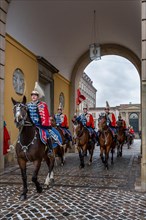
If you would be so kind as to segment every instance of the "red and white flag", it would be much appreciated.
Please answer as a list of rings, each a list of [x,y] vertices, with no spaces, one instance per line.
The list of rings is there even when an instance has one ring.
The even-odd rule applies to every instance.
[[[76,104],[78,105],[83,101],[87,98],[85,96],[81,94],[80,89],[77,89],[77,93]]]

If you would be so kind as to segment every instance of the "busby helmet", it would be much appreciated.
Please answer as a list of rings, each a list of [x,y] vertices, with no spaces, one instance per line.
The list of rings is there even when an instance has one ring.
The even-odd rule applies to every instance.
[[[86,109],[88,109],[88,107],[87,103],[84,103],[83,106],[83,110]]]
[[[34,90],[31,92],[31,97],[33,95],[37,95],[39,98],[39,94],[38,91]]]
[[[58,110],[63,110],[62,104],[60,103],[58,107]]]
[[[33,91],[31,93],[32,96],[33,94],[38,96],[40,98],[44,97],[45,95],[43,90],[40,86],[38,82],[35,82],[35,86]]]
[[[109,109],[108,110],[111,108],[110,107],[108,101],[106,101],[106,105],[105,110]]]
[[[118,118],[121,119],[122,117],[120,112]]]

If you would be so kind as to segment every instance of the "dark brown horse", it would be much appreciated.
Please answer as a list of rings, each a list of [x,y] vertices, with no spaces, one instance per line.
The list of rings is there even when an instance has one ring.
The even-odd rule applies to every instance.
[[[99,136],[100,153],[100,155],[101,159],[104,164],[106,169],[108,169],[108,164],[109,154],[110,150],[112,154],[111,161],[112,165],[113,163],[113,154],[115,146],[115,144],[113,140],[113,137],[111,129],[107,126],[107,119],[105,114],[101,114],[98,120]]]
[[[32,162],[34,165],[34,171],[32,177],[32,181],[35,184],[37,192],[40,193],[42,192],[42,187],[38,181],[38,173],[43,159],[45,160],[48,166],[48,174],[46,178],[45,183],[47,186],[54,181],[53,177],[53,173],[54,163],[55,160],[53,156],[49,157],[48,156],[48,152],[47,152],[45,144],[42,143],[40,139],[39,132],[35,125],[33,125],[30,119],[27,108],[26,101],[26,97],[24,96],[22,102],[18,102],[11,98],[14,106],[13,109],[14,116],[16,125],[19,130],[18,141],[17,139],[16,148],[16,153],[17,159],[21,172],[23,183],[23,189],[22,193],[20,197],[20,200],[25,200],[27,197],[27,182],[26,165],[28,161]]]
[[[84,157],[86,156],[87,152],[88,149],[90,157],[89,160],[89,166],[92,162],[92,159],[95,146],[95,145],[94,141],[90,138],[89,132],[87,128],[83,126],[82,122],[80,122],[74,121],[73,123],[73,127],[74,135],[73,135],[77,148],[79,154],[80,162],[80,168],[84,168],[85,164],[84,163]]]
[[[55,127],[59,132],[62,138],[63,143],[62,144],[64,148],[65,154],[69,148],[70,150],[71,148],[70,141],[66,138],[63,132],[63,131],[60,126],[57,126],[56,123],[55,119],[52,117],[50,117],[51,121],[52,127]]]
[[[134,140],[134,135],[129,132],[127,134],[127,146],[129,150],[131,148],[129,147],[133,144]]]
[[[121,157],[122,155],[123,146],[125,142],[126,138],[124,125],[124,121],[120,120],[118,120],[117,123],[117,157]]]

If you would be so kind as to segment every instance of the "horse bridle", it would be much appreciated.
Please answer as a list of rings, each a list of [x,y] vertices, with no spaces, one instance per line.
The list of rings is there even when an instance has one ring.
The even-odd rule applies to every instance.
[[[16,127],[17,126],[19,128],[23,128],[23,126],[32,126],[32,123],[26,120],[28,115],[27,112],[27,106],[25,104],[21,103],[18,104],[18,102],[15,106],[14,104],[13,111],[14,113],[14,108],[16,112],[14,116],[15,116]],[[21,111],[21,107],[25,107],[26,109],[25,115],[23,116],[22,117]],[[21,117],[21,120],[19,120],[19,117]]]
[[[18,102],[15,106],[14,104],[13,112],[15,108],[16,113],[15,114],[15,118],[17,125],[18,129],[19,127],[20,129],[18,137],[17,143],[19,143],[22,149],[25,154],[26,157],[28,161],[30,161],[26,153],[28,149],[28,147],[32,144],[34,144],[34,140],[37,139],[37,134],[36,130],[33,138],[32,141],[29,142],[29,144],[25,145],[22,144],[20,139],[20,135],[22,131],[24,126],[30,126],[34,125],[30,122],[26,120],[28,115],[27,110],[27,106],[25,104],[21,103],[18,104]],[[22,117],[21,111],[21,107],[25,107],[26,109],[25,115],[23,116]],[[21,115],[21,119],[19,122],[19,118]]]

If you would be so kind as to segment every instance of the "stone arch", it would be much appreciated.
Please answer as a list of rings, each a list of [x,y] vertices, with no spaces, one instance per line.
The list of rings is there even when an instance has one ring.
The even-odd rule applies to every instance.
[[[80,78],[86,66],[91,62],[89,56],[89,50],[88,50],[80,57],[74,66],[71,77],[71,83],[70,94],[72,94],[70,97],[70,112],[71,118],[74,114],[76,109],[75,103],[76,93],[78,86]],[[123,57],[129,60],[134,65],[138,72],[141,79],[141,61],[134,52],[130,50],[130,49],[120,45],[116,44],[102,44],[101,47],[101,56],[108,55],[118,55]]]

